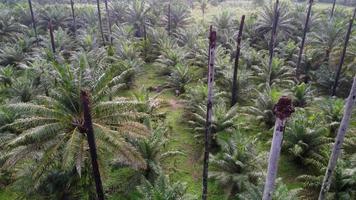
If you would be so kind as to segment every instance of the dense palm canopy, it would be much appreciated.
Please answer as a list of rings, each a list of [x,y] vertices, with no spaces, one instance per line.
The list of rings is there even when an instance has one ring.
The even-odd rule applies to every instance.
[[[208,199],[261,199],[269,147],[276,118],[275,105],[282,95],[291,98],[296,111],[286,122],[276,186],[273,199],[293,199],[316,198],[335,137],[343,116],[345,100],[349,93],[355,71],[356,39],[354,30],[351,34],[335,97],[329,97],[343,49],[343,44],[352,8],[339,5],[347,2],[338,2],[334,15],[330,18],[331,5],[314,1],[301,60],[301,76],[296,78],[296,69],[306,17],[307,3],[294,1],[280,2],[274,53],[271,63],[268,54],[276,4],[256,0],[236,2],[232,0],[156,0],[74,1],[75,30],[70,0],[32,0],[34,25],[27,0],[0,1],[0,199],[15,199],[7,196],[7,191],[20,199],[95,199],[95,187],[87,138],[87,131],[84,127],[83,105],[80,97],[82,90],[90,94],[90,104],[100,172],[106,199],[195,199],[200,196],[203,164],[202,153],[206,126],[208,91],[207,81],[209,52],[209,27],[218,32],[214,59],[215,77],[212,92],[212,119],[210,159],[208,186]],[[338,168],[335,172],[328,198],[333,199],[355,199],[355,170],[356,124],[353,116],[346,134]],[[241,15],[245,15],[237,74],[237,104],[230,106],[237,46],[237,37]],[[97,1],[101,9],[104,40],[113,39],[104,45],[98,21]],[[53,39],[48,29],[49,22],[53,27]],[[52,41],[56,51],[52,51]]]

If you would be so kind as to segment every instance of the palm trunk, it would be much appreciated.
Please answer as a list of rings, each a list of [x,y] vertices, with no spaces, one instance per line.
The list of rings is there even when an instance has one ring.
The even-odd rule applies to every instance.
[[[331,182],[332,175],[337,163],[337,161],[341,153],[342,144],[343,144],[346,132],[348,127],[352,112],[353,107],[356,102],[356,77],[355,75],[353,82],[352,89],[351,87],[350,93],[345,105],[345,108],[343,116],[335,141],[332,152],[324,178],[319,196],[319,200],[324,200],[327,193],[329,189]]]
[[[55,48],[55,44],[53,30],[53,25],[51,19],[48,24],[49,34],[50,32],[50,37],[51,43],[52,51],[54,54],[56,50]]]
[[[168,9],[168,35],[171,35],[171,5],[169,2]]]
[[[336,2],[336,0],[334,0],[333,3],[331,12],[330,17],[330,21],[332,19],[334,14]]]
[[[344,62],[346,52],[350,37],[352,29],[354,18],[355,20],[356,11],[356,7],[355,9],[352,18],[350,20],[349,25],[345,39],[345,41],[342,53],[339,64],[337,70],[334,83],[333,85],[332,96],[334,96],[336,95],[336,91],[338,84],[339,79],[342,67],[342,66]]]
[[[108,6],[108,0],[103,1],[105,2],[105,6],[108,23],[109,37],[111,39],[109,39],[111,46],[112,44],[112,29],[111,25],[112,27],[110,16],[110,12]]]
[[[102,25],[102,21],[100,7],[100,2],[99,0],[95,1],[97,2],[97,8],[98,14],[99,26],[100,30],[103,43],[104,47],[105,45],[105,38]]]
[[[287,118],[290,117],[291,113],[294,112],[292,105],[291,99],[287,97],[283,96],[275,106],[274,110],[276,117],[275,127],[273,135],[272,143],[269,156],[268,168],[267,173],[263,194],[262,200],[272,200],[273,193],[275,185],[275,180],[277,176],[278,167],[278,163],[280,155],[281,147],[282,147],[283,135]]]
[[[300,70],[300,66],[303,53],[305,43],[306,35],[306,34],[308,30],[308,26],[311,13],[312,3],[313,5],[313,0],[310,0],[309,3],[308,11],[307,12],[307,16],[304,27],[302,39],[299,51],[298,59],[296,67],[296,77],[299,81]]]
[[[34,31],[36,39],[36,41],[37,47],[39,44],[39,42],[38,38],[36,25],[35,21],[34,14],[32,6],[32,0],[28,0],[29,7],[31,15],[32,24]]]
[[[206,200],[207,199],[208,181],[208,172],[209,156],[210,146],[211,134],[212,106],[213,95],[214,73],[214,62],[215,58],[216,40],[217,34],[216,36],[216,31],[213,31],[211,25],[210,30],[209,40],[208,71],[208,90],[207,111],[206,119],[205,136],[205,145],[204,154],[203,175],[202,180],[203,184],[202,195],[202,200]]]
[[[89,148],[91,159],[92,168],[93,172],[93,176],[95,181],[96,189],[98,200],[104,200],[104,194],[101,180],[99,168],[97,158],[97,153],[95,140],[93,128],[91,115],[90,108],[90,103],[89,96],[88,92],[82,91],[81,92],[81,98],[83,107],[84,119],[84,127],[86,131]]]
[[[243,29],[244,25],[245,15],[242,15],[241,22],[240,20],[240,25],[237,40],[237,46],[235,58],[234,69],[233,75],[232,92],[231,107],[235,105],[237,101],[238,86],[237,83],[237,74],[238,70],[240,53],[241,47],[241,42]]]
[[[269,47],[269,60],[268,67],[269,73],[268,77],[266,81],[269,86],[270,84],[270,80],[272,64],[274,53],[275,44],[277,35],[277,29],[279,17],[279,10],[278,12],[279,6],[279,0],[276,0],[275,8],[274,13],[274,19],[272,27],[271,36]]]
[[[71,5],[71,9],[73,22],[73,29],[74,27],[73,32],[74,30],[74,35],[76,35],[76,27],[77,29],[76,24],[76,20],[74,8],[74,1],[72,0],[70,0]]]

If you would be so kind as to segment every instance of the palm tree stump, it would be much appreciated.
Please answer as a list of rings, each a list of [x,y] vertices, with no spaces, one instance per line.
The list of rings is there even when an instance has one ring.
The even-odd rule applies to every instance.
[[[327,193],[330,187],[332,175],[337,163],[337,161],[341,153],[342,146],[349,123],[352,113],[352,109],[354,105],[356,102],[356,75],[354,78],[352,87],[348,98],[346,102],[345,109],[343,116],[335,141],[330,159],[328,165],[319,196],[319,200],[324,200]]]
[[[291,99],[285,96],[282,96],[274,107],[274,113],[276,117],[275,127],[273,135],[272,143],[269,156],[268,167],[266,179],[264,189],[263,196],[263,200],[272,200],[273,193],[275,184],[275,180],[277,175],[278,165],[283,138],[283,134],[287,118],[294,112],[294,108],[293,108]]]

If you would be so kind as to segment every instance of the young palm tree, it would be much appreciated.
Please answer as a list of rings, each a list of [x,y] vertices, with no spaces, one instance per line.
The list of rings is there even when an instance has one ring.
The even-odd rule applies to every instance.
[[[230,107],[221,99],[217,99],[213,106],[214,112],[212,116],[212,126],[211,130],[212,142],[212,147],[216,147],[217,143],[217,138],[219,133],[232,133],[235,127],[235,121],[237,117],[237,107]],[[198,133],[195,137],[202,137],[205,129],[205,117],[207,108],[205,104],[201,104],[196,107],[197,111],[191,114],[193,118],[189,122],[194,130]]]
[[[165,148],[167,144],[168,140],[165,135],[167,134],[167,130],[162,127],[159,127],[152,131],[152,135],[146,139],[138,141],[136,145],[135,145],[145,161],[147,166],[143,173],[146,179],[152,183],[154,183],[158,176],[162,174],[163,170],[161,166],[162,161],[168,158],[171,158],[178,155],[184,155],[184,153],[177,151],[170,151]]]
[[[161,174],[153,184],[146,180],[143,181],[142,185],[138,186],[137,189],[140,196],[140,199],[144,199],[165,200],[175,200],[180,199],[191,200],[195,199],[194,197],[188,194],[187,193],[187,188],[184,183],[178,182],[172,183],[167,176]]]
[[[179,95],[185,93],[187,84],[191,83],[192,77],[190,74],[189,67],[185,65],[179,64],[178,63],[176,67],[173,71],[169,77],[168,80],[167,86],[175,90],[176,95]]]
[[[317,115],[305,114],[301,111],[295,113],[293,117],[287,125],[286,128],[284,137],[283,150],[295,163],[301,166],[306,167],[312,168],[314,167],[318,168],[322,167],[326,165],[327,149],[331,142],[331,139],[327,138],[327,131],[320,121]]]
[[[6,10],[2,10],[0,16],[0,42],[12,41],[17,37],[14,37],[16,34],[22,32],[25,28],[26,27],[20,24],[21,23],[16,22],[13,16],[11,15],[13,15],[10,11]]]
[[[271,68],[271,70],[269,70],[269,60],[266,56],[265,58],[261,60],[261,64],[252,66],[252,70],[253,70],[255,75],[251,78],[254,79],[259,83],[258,87],[262,87],[266,86],[266,85],[270,87],[277,86],[285,87],[289,85],[293,85],[294,83],[294,79],[293,77],[294,73],[294,69],[288,66],[286,66],[284,60],[277,58],[273,58]]]
[[[211,155],[210,163],[211,165],[211,169],[209,173],[209,177],[216,180],[220,184],[227,190],[229,197],[234,197],[238,193],[244,191],[248,187],[248,183],[257,184],[259,174],[255,173],[258,168],[258,157],[253,145],[253,143],[256,141],[235,132],[230,139],[226,140],[219,140],[218,142],[221,147],[221,151],[215,155]]]
[[[305,107],[309,101],[311,101],[313,97],[313,91],[311,87],[311,85],[303,83],[294,86],[292,90],[293,100],[293,105],[296,107]]]
[[[283,184],[281,181],[281,179],[277,179],[277,185],[273,195],[273,200],[293,200],[298,199],[299,195],[300,189],[288,189],[287,185]],[[238,194],[236,200],[260,200],[262,199],[263,185],[258,185],[248,184],[245,191],[240,194]]]
[[[271,88],[268,86],[261,92],[257,91],[257,97],[253,100],[254,104],[253,106],[249,106],[244,108],[246,114],[252,115],[254,119],[261,123],[261,122],[265,124],[268,129],[272,128],[274,126],[275,122],[275,117],[273,113],[273,109],[280,95],[280,93],[275,89]]]
[[[333,138],[336,136],[336,132],[341,122],[344,109],[344,102],[342,99],[334,98],[326,98],[328,99],[323,99],[320,101],[320,108],[324,119],[330,131],[329,137]]]
[[[126,17],[126,21],[133,25],[135,30],[135,34],[133,34],[137,37],[143,37],[144,35],[144,27],[148,28],[149,25],[147,17],[150,11],[150,9],[147,4],[146,1],[134,0],[133,0],[131,4],[128,7],[128,11]]]
[[[69,11],[64,7],[57,5],[55,6],[47,6],[43,7],[40,11],[38,23],[39,27],[45,30],[46,30],[49,22],[51,21],[53,26],[54,30],[56,30],[61,27],[62,28],[67,28],[70,23],[71,23],[71,19]]]
[[[141,138],[147,136],[148,132],[147,128],[138,121],[142,115],[134,109],[140,102],[134,101],[124,98],[114,98],[110,101],[106,100],[108,96],[116,97],[121,88],[125,86],[124,78],[131,69],[123,70],[114,65],[110,66],[99,66],[95,68],[90,68],[85,53],[78,58],[78,64],[71,66],[53,64],[53,72],[51,72],[53,83],[49,96],[39,96],[39,98],[31,103],[16,103],[7,105],[8,109],[20,115],[14,122],[1,128],[12,127],[20,132],[17,136],[2,146],[6,146],[8,151],[0,157],[3,162],[2,166],[8,168],[20,163],[20,161],[40,155],[37,170],[32,173],[36,177],[40,176],[46,169],[47,164],[53,162],[53,159],[60,159],[63,169],[71,169],[75,166],[78,174],[81,174],[82,168],[87,157],[87,145],[85,136],[86,132],[83,122],[83,109],[81,105],[80,94],[80,90],[85,89],[91,91],[93,124],[94,132],[97,142],[97,146],[99,154],[99,161],[103,154],[120,160],[137,168],[145,168],[145,163],[143,159],[134,147],[124,139],[127,138]],[[100,162],[101,166],[106,162]]]
[[[331,53],[333,52],[334,48],[341,44],[342,36],[344,31],[344,27],[343,22],[332,20],[334,21],[325,21],[321,22],[319,27],[315,31],[310,33],[310,37],[308,38],[309,42],[308,42],[311,46],[311,51],[314,52],[313,54],[317,61],[317,65],[319,65],[323,63],[324,62],[328,64],[329,64]]]

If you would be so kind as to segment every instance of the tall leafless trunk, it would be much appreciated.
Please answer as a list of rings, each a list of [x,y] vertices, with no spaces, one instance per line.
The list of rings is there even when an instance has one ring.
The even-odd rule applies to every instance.
[[[301,61],[303,54],[304,46],[305,44],[306,34],[308,30],[310,15],[311,15],[311,11],[313,2],[313,0],[310,0],[305,23],[304,26],[303,34],[302,39],[300,46],[298,57],[296,68],[296,78],[299,79],[300,71],[300,67]]]
[[[330,15],[330,21],[332,19],[334,14],[336,2],[336,0],[334,0],[333,3]]]
[[[168,35],[171,35],[171,5],[169,2],[168,9]]]
[[[76,27],[77,29],[76,24],[76,20],[74,8],[74,1],[72,0],[70,0],[71,5],[71,9],[73,22],[73,29],[74,27],[73,32],[74,30],[74,35],[76,35]]]
[[[39,43],[37,31],[36,24],[35,20],[34,15],[32,4],[32,0],[28,0],[29,7],[31,16],[32,24],[36,39],[36,44],[39,45]]]
[[[281,147],[282,147],[283,135],[287,118],[294,112],[291,99],[285,96],[282,96],[274,108],[274,112],[276,116],[276,120],[275,125],[273,136],[272,143],[269,155],[268,167],[266,179],[263,194],[262,200],[272,200],[275,184],[275,180],[277,176],[278,167],[278,163],[280,155]]]
[[[330,159],[328,165],[323,181],[321,189],[319,196],[319,200],[324,200],[327,193],[329,189],[330,188],[332,175],[337,163],[337,161],[341,153],[342,146],[352,113],[352,109],[356,102],[356,77],[355,75],[353,82],[352,89],[351,87],[350,93],[345,105],[345,108],[343,116],[335,141]]]
[[[274,14],[274,18],[272,26],[270,43],[269,46],[269,54],[268,73],[269,73],[266,81],[269,86],[270,84],[270,79],[272,68],[272,64],[274,53],[275,44],[277,36],[277,30],[279,18],[279,0],[276,0]]]
[[[97,8],[98,16],[99,24],[99,28],[100,30],[103,43],[104,47],[105,46],[105,42],[106,43],[104,34],[102,24],[101,12],[100,7],[100,0],[95,1],[97,2]]]
[[[212,26],[210,27],[209,44],[209,48],[208,53],[209,51],[208,66],[208,90],[207,111],[206,117],[205,138],[204,160],[203,169],[203,175],[202,180],[203,184],[202,195],[202,200],[206,200],[207,198],[208,186],[208,176],[209,154],[210,150],[211,132],[212,108],[213,102],[212,103],[213,98],[213,94],[214,74],[214,63],[215,59],[216,39],[217,35],[216,31],[212,31]]]
[[[55,44],[53,31],[53,27],[52,20],[50,20],[48,24],[49,34],[50,32],[50,38],[52,50],[52,51],[54,54],[56,50],[55,48]]]
[[[108,23],[109,37],[110,44],[112,45],[112,27],[110,15],[110,11],[108,7],[108,0],[104,0],[105,3],[106,15]]]
[[[345,39],[344,45],[342,53],[339,64],[337,70],[333,86],[332,93],[331,95],[334,96],[336,95],[336,90],[338,86],[338,83],[340,75],[342,68],[342,66],[344,62],[346,52],[350,37],[352,30],[353,22],[355,18],[356,12],[356,7],[350,20],[349,25]]]
[[[233,75],[232,92],[231,107],[235,105],[237,101],[238,96],[237,95],[238,91],[237,78],[237,74],[238,70],[240,53],[241,47],[241,42],[243,29],[244,25],[245,15],[242,15],[240,23],[240,25],[237,40],[237,45],[235,57],[234,70]]]
[[[96,189],[98,200],[104,200],[104,195],[100,174],[99,167],[97,159],[97,153],[95,140],[92,122],[92,120],[90,108],[90,103],[89,96],[88,92],[84,91],[81,91],[81,97],[83,109],[84,119],[84,126],[87,136],[90,154],[94,180],[95,180]]]

